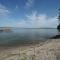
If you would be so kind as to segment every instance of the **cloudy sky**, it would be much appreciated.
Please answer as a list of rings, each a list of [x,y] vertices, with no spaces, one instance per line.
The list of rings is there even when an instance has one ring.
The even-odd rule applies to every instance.
[[[0,27],[14,27],[29,28],[46,28],[47,27],[52,28],[56,28],[56,27],[58,23],[58,19],[57,21],[58,11],[59,13],[58,9],[60,8],[60,0],[0,0]]]

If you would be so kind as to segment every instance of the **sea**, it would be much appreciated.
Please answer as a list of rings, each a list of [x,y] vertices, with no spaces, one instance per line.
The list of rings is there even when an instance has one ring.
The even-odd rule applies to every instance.
[[[50,39],[52,37],[60,34],[60,32],[56,29],[50,28],[52,29],[48,28],[10,28],[11,30],[11,32],[0,32],[0,46],[16,46],[21,44],[21,45],[25,44],[29,44],[35,42],[44,41]],[[0,29],[1,29],[1,28],[0,27]]]

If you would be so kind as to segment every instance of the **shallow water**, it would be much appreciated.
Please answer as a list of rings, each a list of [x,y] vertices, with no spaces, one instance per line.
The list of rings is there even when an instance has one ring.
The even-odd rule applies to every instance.
[[[50,38],[58,34],[60,34],[60,32],[56,29],[25,29],[15,28],[11,28],[12,32],[7,32],[9,33],[5,32],[0,32],[0,46],[11,45],[15,45],[27,43],[31,43],[32,41],[36,41],[45,40]]]

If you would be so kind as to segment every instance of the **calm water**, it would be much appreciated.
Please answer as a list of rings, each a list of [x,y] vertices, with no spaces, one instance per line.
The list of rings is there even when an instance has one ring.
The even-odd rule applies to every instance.
[[[16,45],[20,44],[29,43],[33,41],[38,41],[47,39],[56,35],[60,33],[60,31],[59,33],[57,29],[21,29],[17,28],[19,29],[15,28],[11,30],[13,31],[11,32],[6,33],[8,32],[0,32],[0,46],[11,45]]]

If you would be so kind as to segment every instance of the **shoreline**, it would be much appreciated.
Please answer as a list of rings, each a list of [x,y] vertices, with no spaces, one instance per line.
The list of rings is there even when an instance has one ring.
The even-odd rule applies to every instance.
[[[40,40],[34,40],[30,42],[24,43],[26,42],[19,44],[5,44],[7,45],[3,44],[5,45],[0,45],[0,49],[2,47],[6,47],[6,48],[10,47],[14,48],[12,47],[19,47],[19,46],[21,47],[26,46],[30,46],[40,44],[42,44],[48,40],[49,39],[42,39]]]
[[[35,41],[35,40],[29,43],[25,43],[21,44],[23,43],[19,44],[7,45],[0,45],[0,50],[2,46],[2,48],[6,48],[13,47],[11,48],[15,47],[19,47],[20,45],[20,47],[29,46],[41,44],[41,45],[50,39],[60,39],[60,35],[57,35],[48,39],[43,40],[42,38],[40,41]]]
[[[36,42],[38,41],[34,41],[30,43],[19,44],[13,45],[0,45],[0,49],[5,49],[10,48],[23,47],[29,47],[27,46],[31,47],[29,46],[35,46],[40,44],[41,45],[42,45],[47,41],[54,39],[60,39],[60,35],[57,35],[48,39],[45,39],[45,41],[43,40]]]
[[[41,46],[47,41],[43,42],[40,42],[28,44],[21,45],[13,46],[0,46],[0,50],[4,50],[17,48],[30,48],[28,47],[32,48],[36,46]]]
[[[52,39],[60,39],[60,35],[57,35],[51,38]]]
[[[21,47],[19,46],[19,47],[10,47],[10,48],[5,48],[4,50],[3,49],[0,49],[0,60],[17,60],[18,59],[18,56],[19,58],[25,60],[25,57],[28,57],[29,58],[30,57],[30,58],[33,57],[34,54],[35,54],[35,57],[34,58],[38,58],[38,59],[34,59],[34,60],[38,60],[39,59],[40,60],[40,59],[43,60],[43,56],[45,60],[49,60],[51,58],[52,60],[56,60],[57,57],[60,59],[59,57],[60,57],[60,48],[59,47],[60,47],[60,39],[50,39],[45,42],[41,44],[39,43],[39,44],[31,45],[30,46],[28,45],[28,46],[22,46]],[[26,60],[31,60],[31,59],[28,59],[26,58]],[[55,55],[55,54],[57,54]],[[24,58],[24,59],[23,58]]]
[[[35,46],[40,44],[41,46],[46,42],[48,41],[49,43],[49,40],[51,41],[53,39],[60,39],[60,35],[56,35],[56,36],[49,38],[51,39],[46,39],[44,40],[46,41],[42,40],[37,42],[38,41],[36,41],[29,43],[20,44],[14,45],[5,45],[7,46],[3,45],[0,45],[0,49],[5,49],[9,48],[7,49],[11,48],[22,47],[28,47]]]

